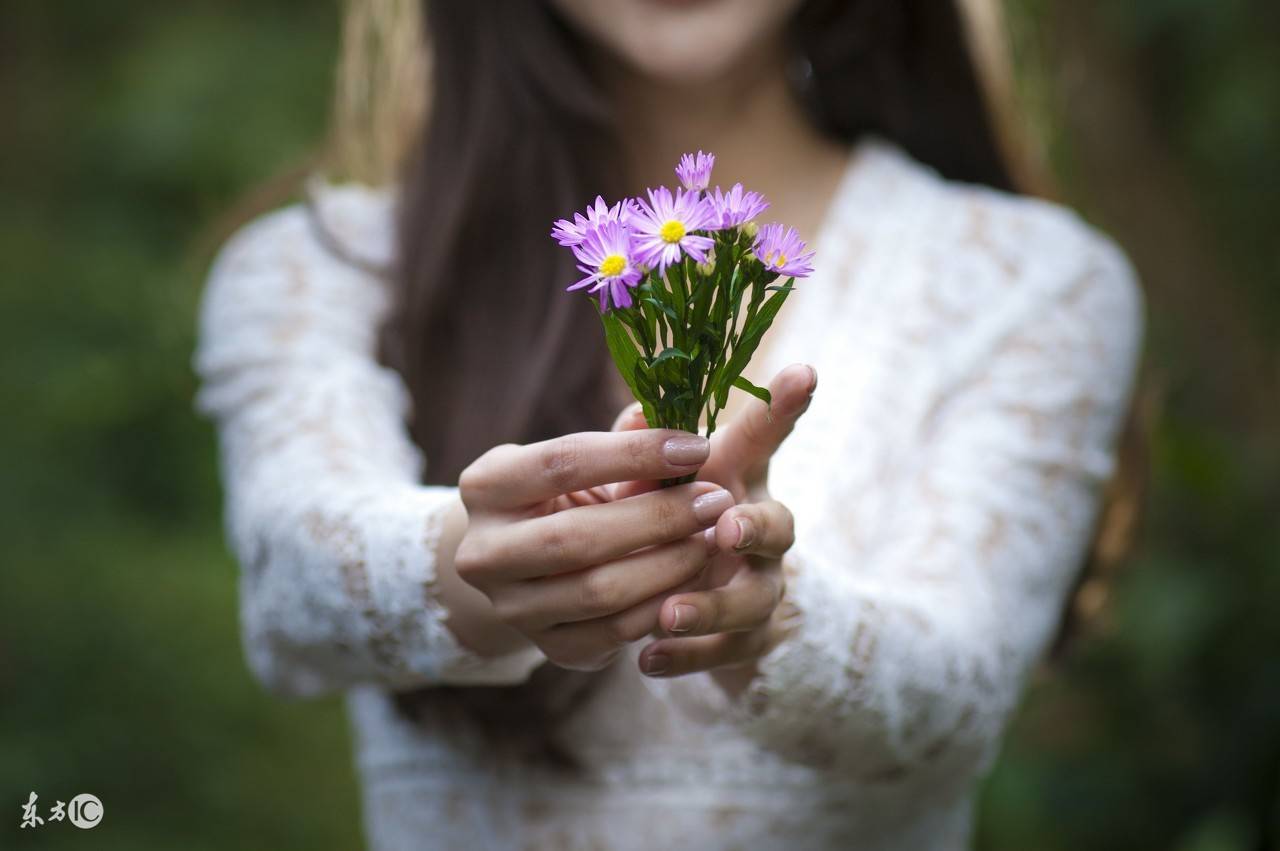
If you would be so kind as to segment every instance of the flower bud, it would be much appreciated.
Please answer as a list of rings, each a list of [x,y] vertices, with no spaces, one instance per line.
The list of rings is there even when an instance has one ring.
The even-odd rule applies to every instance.
[[[740,226],[740,232],[749,239],[754,239],[758,233],[759,227],[755,221],[747,221]]]
[[[715,267],[713,263],[705,262],[703,263],[699,263],[695,266],[698,272],[705,277],[709,277],[714,274]]]

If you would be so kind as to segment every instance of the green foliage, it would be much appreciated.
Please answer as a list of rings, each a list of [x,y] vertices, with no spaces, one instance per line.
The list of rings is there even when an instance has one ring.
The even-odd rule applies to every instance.
[[[210,244],[228,224],[222,219],[245,191],[300,159],[322,131],[337,25],[336,8],[326,4],[197,0],[193,2],[49,3],[7,3],[0,32],[0,91],[6,112],[0,132],[0,335],[4,336],[0,428],[0,695],[0,848],[94,849],[355,848],[360,842],[358,802],[341,702],[287,703],[265,694],[247,673],[239,644],[234,566],[223,545],[213,435],[191,412],[194,313]],[[34,790],[42,811],[83,791],[97,794],[105,804],[105,822],[89,834],[64,823],[19,831],[19,804]]]
[[[1108,617],[1030,692],[982,798],[978,846],[989,851],[1024,849],[1216,849],[1238,851],[1280,847],[1280,622],[1274,613],[1280,600],[1280,387],[1280,243],[1274,237],[1280,200],[1280,53],[1280,6],[1265,0],[1137,0],[1121,3],[1020,0],[1009,4],[1021,31],[1041,34],[1023,42],[1042,51],[1025,59],[1053,70],[1105,63],[1111,77],[1065,85],[1063,72],[1031,80],[1054,90],[1032,94],[1054,120],[1048,129],[1069,197],[1124,242],[1143,278],[1148,304],[1147,384],[1159,392],[1150,436],[1151,486],[1138,553],[1119,573]],[[1154,219],[1170,214],[1168,200],[1182,206],[1192,240],[1174,243]],[[1150,174],[1159,177],[1160,199],[1147,201]],[[1177,276],[1190,265],[1203,273],[1184,282]],[[1099,103],[1124,103],[1119,119]],[[1151,169],[1145,174],[1115,166],[1117,161]],[[1115,99],[1122,88],[1136,95],[1137,103]]]
[[[714,238],[713,262],[703,271],[690,257],[669,267],[665,275],[650,271],[636,290],[636,304],[602,313],[607,345],[619,372],[641,405],[649,426],[698,432],[705,418],[707,437],[712,434],[731,388],[736,387],[770,404],[770,392],[753,384],[741,375],[794,285],[794,278],[779,286],[771,284],[778,277],[751,254],[752,237],[737,228],[708,234]]]

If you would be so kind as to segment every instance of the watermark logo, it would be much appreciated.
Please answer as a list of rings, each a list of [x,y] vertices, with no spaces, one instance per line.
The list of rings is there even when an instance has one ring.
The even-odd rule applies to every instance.
[[[72,824],[81,829],[89,829],[97,826],[101,821],[104,814],[102,803],[96,796],[86,793],[82,793],[73,798],[70,804],[68,817]]]
[[[104,808],[100,799],[90,793],[81,793],[72,798],[69,805],[57,799],[48,809],[47,820],[50,824],[66,820],[79,829],[90,829],[97,826],[103,820]],[[26,803],[22,805],[20,828],[37,828],[45,825],[47,819],[39,814],[38,794],[32,790]]]

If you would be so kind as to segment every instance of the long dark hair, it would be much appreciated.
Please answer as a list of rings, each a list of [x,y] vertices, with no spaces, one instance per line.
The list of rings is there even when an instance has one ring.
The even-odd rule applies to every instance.
[[[608,103],[587,72],[581,41],[544,1],[488,0],[476,3],[426,2],[425,33],[433,63],[430,117],[404,179],[399,222],[399,265],[395,272],[397,306],[382,336],[384,360],[403,374],[415,404],[411,433],[428,458],[427,481],[453,485],[464,466],[497,443],[534,441],[574,431],[609,427],[609,363],[592,305],[558,292],[575,272],[548,236],[549,223],[598,194],[619,198],[623,180]],[[849,144],[868,132],[880,135],[950,178],[1012,190],[959,13],[953,3],[940,0],[810,0],[789,25],[796,53],[812,68],[801,96],[820,130]],[[525,685],[513,687],[433,688],[399,695],[400,707],[411,716],[424,707],[449,705],[478,719],[496,741],[528,746],[554,761],[565,754],[554,745],[554,726],[588,691],[592,677],[544,665]]]

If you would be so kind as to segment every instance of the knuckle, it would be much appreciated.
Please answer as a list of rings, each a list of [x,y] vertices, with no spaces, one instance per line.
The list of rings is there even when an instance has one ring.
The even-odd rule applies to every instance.
[[[744,639],[741,657],[744,661],[761,656],[767,648],[769,635],[768,630],[762,626],[749,632]]]
[[[637,625],[628,618],[621,616],[617,616],[607,619],[604,623],[605,635],[610,642],[617,645],[623,645],[631,643],[647,632],[647,630],[640,631]]]
[[[762,416],[748,416],[743,423],[743,441],[754,449],[764,448],[770,443],[769,436],[769,427]]]
[[[778,526],[782,533],[788,547],[794,542],[794,516],[790,509],[785,505],[777,502]]]
[[[544,528],[537,536],[537,545],[545,558],[554,564],[563,565],[570,561],[573,548],[573,533],[566,522],[551,518]]]
[[[454,564],[456,574],[472,585],[483,573],[487,560],[483,554],[484,545],[477,542],[474,537],[469,536],[462,539],[455,553]]]
[[[459,493],[464,505],[469,508],[482,503],[488,498],[502,478],[500,471],[504,468],[513,450],[517,448],[515,444],[502,444],[492,448],[484,453],[464,469],[459,476]]]
[[[725,619],[724,590],[717,589],[704,594],[698,601],[698,608],[701,616],[700,624],[705,624],[701,630],[708,633],[713,633],[721,631]]]
[[[547,442],[540,450],[539,461],[542,474],[549,485],[558,490],[567,489],[574,480],[580,466],[584,449],[580,437],[569,435]]]
[[[579,583],[579,605],[586,614],[597,616],[612,613],[618,606],[620,591],[618,584],[609,574],[599,570],[585,572]]]
[[[515,628],[524,623],[526,615],[524,608],[519,602],[504,594],[499,594],[491,599],[492,608],[497,619],[504,624]]]
[[[761,578],[758,583],[758,589],[751,599],[750,608],[750,619],[752,623],[762,623],[768,619],[777,605],[779,600],[776,582],[769,578]]]
[[[480,458],[460,472],[458,485],[460,499],[469,510],[473,510],[480,502],[480,497],[485,485],[485,476]]]
[[[623,451],[625,452],[629,468],[637,478],[642,478],[651,466],[651,462],[653,455],[653,436],[647,431],[628,432],[623,443]]]
[[[685,515],[689,512],[678,507],[677,500],[688,502],[684,496],[674,497],[668,492],[664,494],[660,492],[653,501],[650,511],[650,521],[656,531],[665,538],[675,537],[681,532],[686,524]]]

